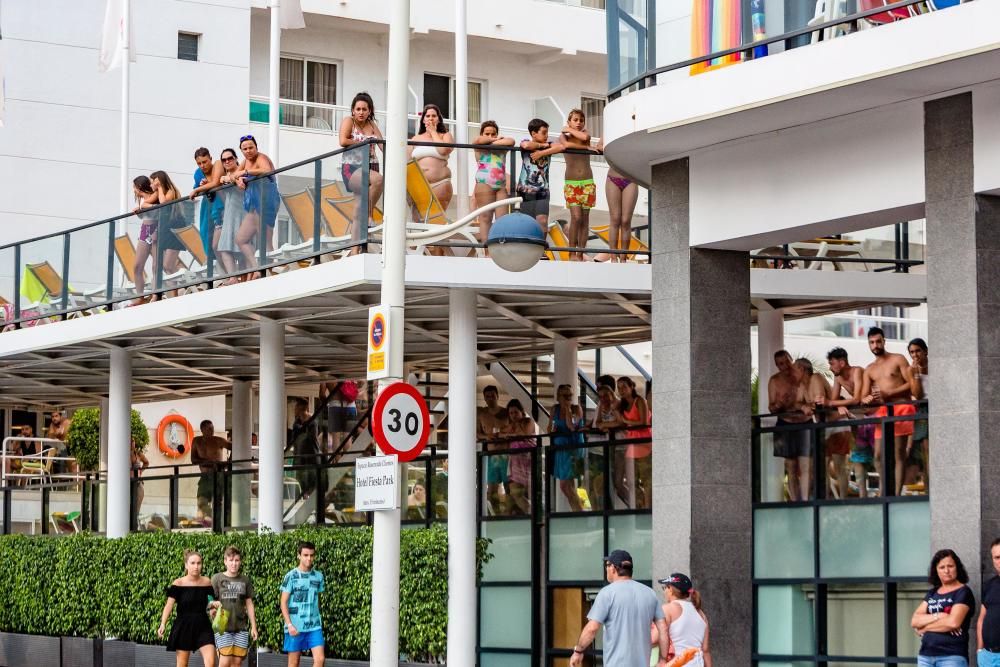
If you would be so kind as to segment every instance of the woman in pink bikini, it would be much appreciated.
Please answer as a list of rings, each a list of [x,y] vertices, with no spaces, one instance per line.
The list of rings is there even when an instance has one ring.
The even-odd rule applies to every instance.
[[[373,139],[383,138],[374,116],[375,112],[373,100],[367,92],[361,92],[354,96],[351,106],[351,116],[343,118],[339,134],[340,145],[345,148]],[[362,225],[367,225],[370,212],[382,194],[383,182],[376,153],[376,145],[372,144],[367,152],[369,167],[368,212],[361,205],[355,208],[354,223],[351,228],[351,241],[359,241],[361,237],[360,233]],[[344,152],[342,168],[342,176],[345,186],[349,192],[358,193],[362,187],[363,173],[361,168],[366,158],[365,151],[358,149]]]
[[[608,173],[605,187],[609,211],[610,222],[608,244],[611,250],[628,250],[630,241],[632,216],[638,200],[638,185],[609,165]],[[624,254],[612,254],[610,262],[625,262],[629,256]],[[603,151],[603,142],[598,146],[598,150]]]

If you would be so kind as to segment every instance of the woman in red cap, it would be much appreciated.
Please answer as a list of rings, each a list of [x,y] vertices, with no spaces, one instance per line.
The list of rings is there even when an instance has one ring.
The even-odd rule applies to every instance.
[[[694,589],[692,581],[686,574],[674,573],[667,578],[659,580],[665,591],[667,602],[663,607],[672,652],[666,667],[713,667],[709,647],[709,625],[707,617],[701,608],[701,600],[699,592]]]

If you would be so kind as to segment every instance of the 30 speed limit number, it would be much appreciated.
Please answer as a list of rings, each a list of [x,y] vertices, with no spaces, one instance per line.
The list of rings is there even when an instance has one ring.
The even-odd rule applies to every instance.
[[[429,411],[426,402],[417,389],[408,383],[398,382],[385,388],[379,395],[374,404],[372,429],[374,439],[382,451],[387,454],[396,454],[401,462],[410,461],[419,456],[428,442],[430,431]]]

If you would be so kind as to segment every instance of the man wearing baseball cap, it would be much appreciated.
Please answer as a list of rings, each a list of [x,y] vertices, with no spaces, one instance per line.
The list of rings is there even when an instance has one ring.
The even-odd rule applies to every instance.
[[[614,550],[604,558],[605,575],[609,583],[598,594],[588,614],[589,621],[583,629],[570,661],[570,667],[578,667],[583,664],[584,652],[593,641],[600,628],[604,626],[603,664],[607,667],[649,667],[651,650],[650,641],[650,625],[655,622],[658,631],[660,656],[667,656],[668,649],[668,639],[663,611],[654,592],[648,587],[632,580],[633,559],[626,550]],[[666,658],[661,657],[656,667],[666,667]]]

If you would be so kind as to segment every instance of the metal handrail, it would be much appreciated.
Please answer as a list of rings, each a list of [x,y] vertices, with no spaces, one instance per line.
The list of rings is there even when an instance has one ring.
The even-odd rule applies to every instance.
[[[753,49],[788,40],[848,23],[853,23],[861,19],[924,3],[927,0],[900,0],[893,3],[827,21],[811,26],[807,26],[772,37],[730,48],[649,70],[608,91],[608,99],[616,99],[627,89],[639,84],[656,85],[655,79],[657,75],[703,63],[727,56],[748,51],[752,53]]]

